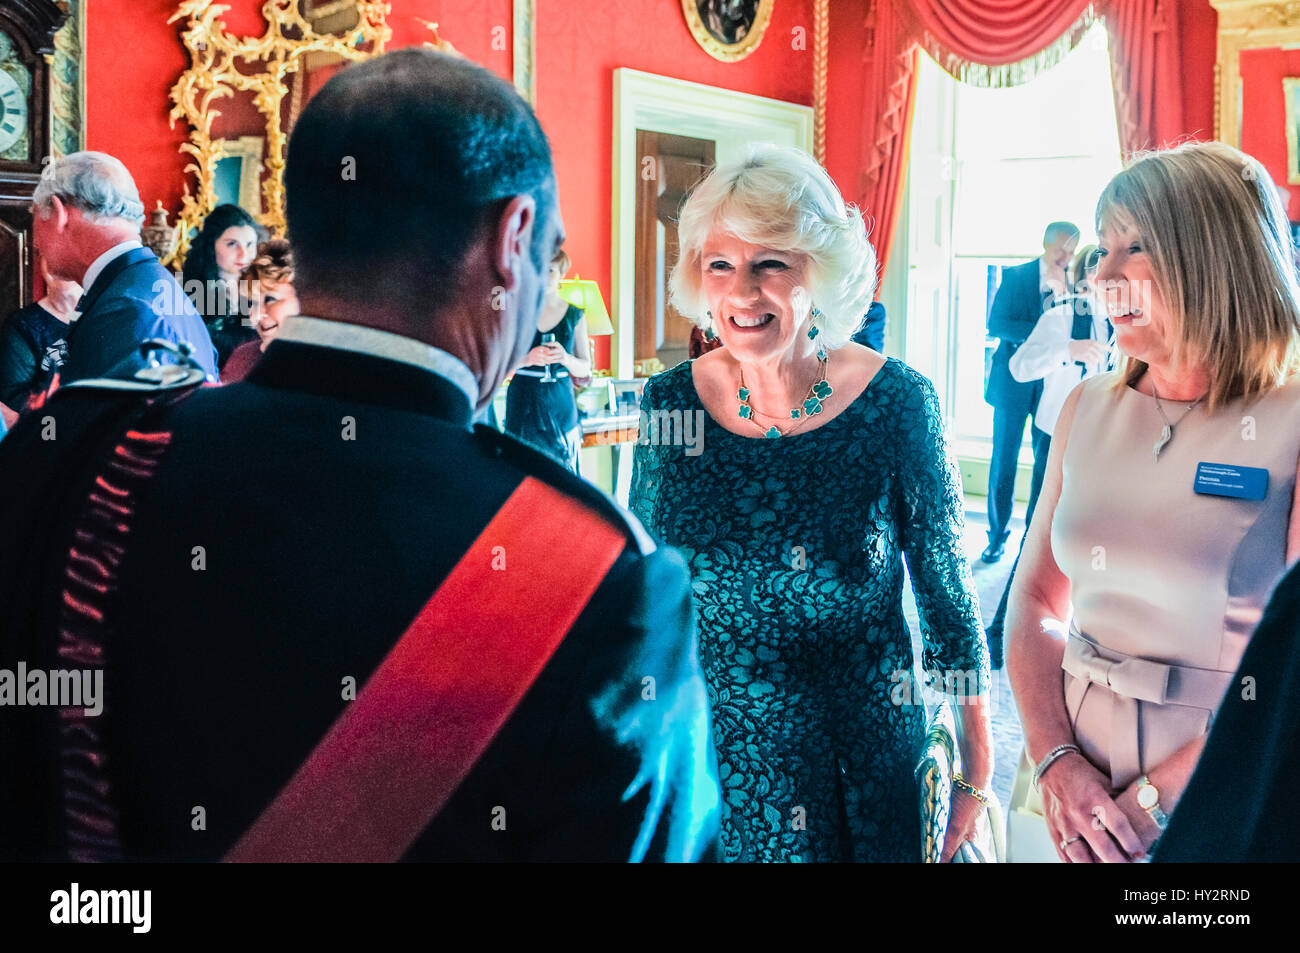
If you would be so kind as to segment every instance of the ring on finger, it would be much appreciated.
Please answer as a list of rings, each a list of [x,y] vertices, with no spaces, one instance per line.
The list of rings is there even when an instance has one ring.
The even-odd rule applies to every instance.
[[[1069,838],[1063,839],[1058,843],[1062,851],[1066,850],[1070,844],[1079,841],[1083,839],[1082,835],[1076,835]]]

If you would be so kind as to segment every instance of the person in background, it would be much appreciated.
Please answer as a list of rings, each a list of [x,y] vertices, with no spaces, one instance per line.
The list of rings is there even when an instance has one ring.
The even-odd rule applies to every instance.
[[[210,381],[217,381],[217,354],[205,325],[173,276],[139,240],[144,209],[131,174],[117,158],[98,152],[76,152],[47,163],[33,195],[33,244],[40,249],[48,272],[58,279],[78,282],[84,290],[79,306],[80,316],[67,333],[67,357],[58,375],[61,384],[88,378],[132,374],[145,366],[140,344],[152,338],[189,349],[190,356]]]
[[[721,340],[715,335],[710,337],[705,330],[693,325],[688,340],[688,357],[692,360],[710,351],[722,346]]]
[[[271,239],[259,247],[257,256],[242,273],[241,279],[249,295],[249,318],[258,337],[237,347],[222,369],[222,381],[228,383],[243,379],[274,338],[284,320],[299,313],[299,303],[294,287],[294,270],[291,247],[288,241],[283,239]]]
[[[1102,308],[1095,306],[1093,281],[1099,259],[1097,247],[1089,245],[1079,251],[1071,270],[1072,292],[1041,317],[1034,330],[1011,358],[1010,371],[1017,381],[1043,380],[1043,389],[1033,425],[1049,442],[1066,396],[1080,381],[1109,369],[1112,328]],[[1002,667],[1004,625],[1011,587],[1020,554],[1010,572],[994,617],[987,629],[991,665],[995,670]],[[1021,549],[1033,515],[1033,509],[1027,511]]]
[[[216,207],[206,218],[185,259],[182,274],[183,286],[207,326],[218,353],[218,364],[222,370],[233,351],[242,344],[259,339],[257,333],[245,317],[249,306],[240,284],[240,277],[257,252],[259,239],[263,237],[262,229],[248,212],[233,203]]]
[[[1066,271],[1079,239],[1079,228],[1070,222],[1053,222],[1044,230],[1042,257],[1004,270],[990,310],[987,333],[1001,342],[994,354],[985,391],[985,400],[995,408],[987,496],[989,544],[980,556],[983,563],[997,563],[1004,554],[1012,511],[1015,481],[1026,418],[1032,422],[1042,393],[1042,381],[1017,381],[1010,373],[1009,362],[1019,345],[1030,335],[1042,314],[1066,291]],[[1047,435],[1035,429],[1033,444],[1034,465],[1030,496],[1030,508],[1036,503],[1048,454]]]
[[[1041,849],[1069,862],[1128,861],[1149,855],[1189,781],[1225,692],[1234,690],[1236,672],[1270,593],[1300,550],[1300,482],[1300,299],[1285,213],[1263,164],[1228,145],[1207,141],[1141,156],[1109,182],[1096,210],[1101,259],[1096,279],[1123,358],[1116,373],[1091,377],[1070,392],[1058,417],[1039,509],[1029,529],[1010,598],[1007,665],[1025,733],[1025,773],[1033,766],[1035,795],[1025,783],[1027,813],[1041,807],[1047,830],[1031,831]]]
[[[851,339],[855,342],[882,354],[884,354],[886,326],[887,321],[885,307],[880,301],[873,301],[864,318],[862,325],[853,335]]]
[[[724,786],[723,846],[730,861],[920,861],[922,854],[914,770],[926,729],[926,710],[910,693],[916,657],[902,610],[904,557],[916,595],[924,647],[922,667],[958,696],[964,785],[954,786],[944,860],[971,836],[992,771],[987,657],[970,567],[961,550],[963,511],[960,484],[934,386],[915,370],[850,341],[872,299],[876,263],[859,210],[847,205],[829,175],[805,151],[758,145],[748,154],[715,169],[692,192],[680,211],[680,256],[669,279],[673,305],[683,316],[715,331],[725,346],[650,378],[644,390],[629,504],[650,531],[684,552],[690,565],[700,622],[701,660],[714,710],[714,735]]]
[[[578,452],[581,445],[581,431],[574,388],[589,383],[591,369],[586,322],[581,309],[558,296],[559,285],[571,266],[569,256],[561,249],[551,262],[545,303],[539,317],[538,329],[523,366],[516,370],[507,388],[505,431],[549,454],[573,472],[578,474]],[[553,335],[552,343],[543,343],[543,335]]]
[[[33,398],[46,392],[67,356],[66,335],[77,314],[77,306],[83,290],[77,282],[56,278],[51,274],[37,251],[37,262],[45,287],[45,295],[38,301],[24,307],[11,315],[0,331],[0,415],[9,426]]]

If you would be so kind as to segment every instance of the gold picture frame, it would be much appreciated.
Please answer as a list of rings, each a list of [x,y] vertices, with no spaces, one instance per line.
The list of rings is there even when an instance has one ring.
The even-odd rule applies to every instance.
[[[692,35],[703,49],[713,58],[726,62],[734,62],[744,59],[757,49],[770,22],[774,0],[741,0],[737,3],[728,3],[724,0],[681,0],[684,17]],[[743,16],[726,20],[724,7],[738,7]],[[744,26],[743,34],[737,33],[737,26]],[[752,5],[752,17],[748,14]]]
[[[1209,0],[1218,14],[1215,115],[1215,138],[1239,148],[1241,144],[1241,116],[1242,86],[1240,71],[1240,55],[1247,50],[1286,46],[1300,42],[1300,3],[1295,0]]]
[[[281,102],[290,93],[291,79],[311,53],[324,53],[355,61],[382,53],[393,35],[386,21],[391,9],[387,0],[349,0],[345,3],[304,5],[298,0],[265,0],[261,13],[268,27],[259,38],[230,35],[221,16],[228,7],[213,0],[182,0],[168,22],[184,22],[181,36],[191,63],[172,88],[170,121],[184,120],[189,127],[188,140],[178,148],[193,159],[184,168],[197,179],[196,195],[186,184],[173,251],[165,263],[179,268],[188,250],[192,234],[216,205],[215,175],[218,163],[226,154],[220,141],[212,137],[212,121],[220,114],[213,104],[242,90],[253,93],[255,106],[266,120],[265,180],[262,184],[262,212],[259,221],[277,235],[285,234],[284,173],[288,134],[281,121]],[[303,13],[309,9],[316,15],[357,12],[356,25],[342,34],[319,33]]]
[[[1286,137],[1288,148],[1287,185],[1300,185],[1300,130],[1297,125],[1300,121],[1300,78],[1284,78],[1283,83],[1285,107]]]

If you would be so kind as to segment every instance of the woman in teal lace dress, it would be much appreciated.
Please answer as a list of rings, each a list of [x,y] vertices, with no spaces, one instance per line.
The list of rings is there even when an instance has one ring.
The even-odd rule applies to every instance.
[[[723,347],[657,376],[645,388],[630,506],[651,531],[682,551],[691,568],[724,797],[723,843],[728,859],[743,861],[919,861],[921,845],[917,786],[912,777],[927,723],[919,692],[912,689],[913,651],[902,608],[904,555],[918,603],[924,647],[923,671],[939,673],[962,698],[957,709],[966,782],[983,790],[993,773],[987,703],[988,659],[970,572],[961,544],[963,507],[958,473],[947,450],[941,413],[932,384],[905,365],[848,341],[871,299],[876,264],[858,212],[848,209],[824,170],[798,150],[766,146],[701,182],[682,210],[680,259],[671,278],[674,305],[722,340]],[[964,790],[954,796],[946,856],[971,834],[980,803]]]

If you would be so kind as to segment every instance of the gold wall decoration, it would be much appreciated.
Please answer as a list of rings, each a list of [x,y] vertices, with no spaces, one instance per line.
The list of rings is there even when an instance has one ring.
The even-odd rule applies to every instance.
[[[328,54],[354,62],[382,53],[392,34],[386,20],[392,8],[386,0],[338,0],[329,4],[304,0],[266,0],[261,11],[268,28],[260,37],[231,36],[221,16],[229,7],[210,0],[183,0],[168,22],[185,21],[182,40],[190,57],[190,66],[171,89],[171,123],[184,119],[190,127],[188,139],[179,149],[193,160],[184,169],[198,180],[194,193],[186,184],[174,252],[166,264],[179,266],[189,248],[191,234],[216,205],[215,173],[225,151],[212,136],[212,122],[221,113],[213,106],[240,91],[252,92],[254,105],[266,120],[266,178],[262,185],[261,223],[280,236],[285,230],[283,177],[288,136],[281,119],[281,102],[290,92],[286,79],[303,67],[309,54]],[[355,25],[340,33],[320,33],[312,21],[348,13],[356,11]]]
[[[814,155],[819,164],[824,165],[826,160],[826,134],[828,78],[829,14],[829,0],[814,0]]]
[[[728,62],[738,61],[750,55],[759,45],[770,21],[774,0],[681,0],[683,13],[691,33],[702,48],[716,59]]]
[[[1240,70],[1240,55],[1244,50],[1287,46],[1300,43],[1300,0],[1210,0],[1218,13],[1215,118],[1216,139],[1240,148],[1242,119],[1241,110],[1242,85]]]

